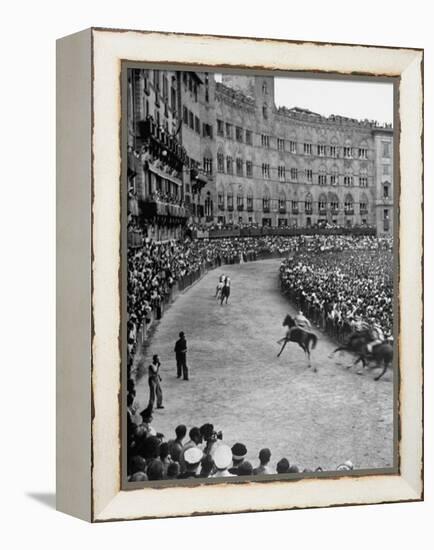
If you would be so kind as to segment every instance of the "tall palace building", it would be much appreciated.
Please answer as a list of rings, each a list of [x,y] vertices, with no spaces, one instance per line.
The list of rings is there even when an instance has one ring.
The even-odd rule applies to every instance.
[[[270,76],[254,76],[222,75],[222,82],[216,82],[212,73],[134,69],[128,73],[128,170],[130,215],[149,237],[159,240],[181,236],[183,227],[190,222],[204,224],[252,224],[275,227],[306,227],[332,225],[348,227],[359,226],[374,226],[379,234],[393,234],[393,126],[366,120],[361,121],[338,115],[324,116],[299,107],[276,107],[274,96],[274,78]]]

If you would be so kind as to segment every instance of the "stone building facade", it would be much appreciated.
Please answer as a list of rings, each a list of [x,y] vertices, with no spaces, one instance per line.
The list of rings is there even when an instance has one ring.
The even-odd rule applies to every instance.
[[[391,126],[333,115],[328,118],[301,108],[276,107],[274,97],[274,77],[223,75],[222,82],[216,82],[213,74],[177,71],[156,71],[137,69],[129,73],[129,145],[135,160],[132,183],[138,202],[136,211],[147,236],[159,239],[179,237],[187,222],[206,224],[250,224],[275,227],[306,227],[332,225],[348,227],[368,225],[376,227],[379,234],[391,234],[393,230],[393,130]],[[160,203],[155,208],[148,205],[156,200]]]

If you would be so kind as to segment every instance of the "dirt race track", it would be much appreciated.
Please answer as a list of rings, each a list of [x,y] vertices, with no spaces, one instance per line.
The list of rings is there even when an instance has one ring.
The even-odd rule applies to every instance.
[[[321,466],[326,470],[332,470],[346,460],[351,460],[356,469],[393,467],[393,374],[390,370],[379,382],[373,381],[375,370],[361,376],[356,374],[356,369],[346,370],[353,358],[345,353],[329,360],[328,355],[336,345],[318,330],[319,342],[312,355],[312,363],[318,370],[309,369],[303,351],[291,342],[278,359],[277,354],[280,348],[276,341],[286,333],[281,324],[285,315],[295,311],[279,292],[278,277],[279,259],[223,267],[210,273],[179,297],[165,314],[154,334],[137,373],[137,401],[141,411],[148,403],[147,367],[154,352],[160,354],[164,410],[155,410],[153,426],[168,438],[173,438],[175,426],[183,422],[188,428],[210,422],[223,433],[224,440],[230,445],[238,441],[246,443],[249,459],[256,467],[260,448],[269,447],[272,453],[271,464],[273,468],[280,458],[285,457],[301,469]],[[190,371],[190,381],[177,380],[173,349],[180,330],[185,332],[188,344],[188,363]],[[215,287],[222,272],[229,275],[232,283],[229,305],[220,306],[214,299]]]

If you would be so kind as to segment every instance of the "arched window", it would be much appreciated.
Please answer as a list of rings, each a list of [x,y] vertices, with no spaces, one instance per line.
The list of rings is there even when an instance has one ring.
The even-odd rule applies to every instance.
[[[353,177],[352,173],[350,169],[346,169],[345,171],[344,180],[344,186],[351,187],[349,186],[353,186]]]
[[[279,195],[279,212],[282,213],[286,213],[286,196],[284,191],[282,189]]]
[[[236,175],[239,176],[243,176],[243,162],[242,158],[238,157],[236,159]]]
[[[267,212],[266,213],[270,212],[270,192],[268,188],[266,187],[264,188],[263,197],[263,212]]]
[[[262,93],[263,95],[267,95],[268,91],[268,89],[266,81],[263,81],[262,86]]]
[[[312,214],[313,208],[312,204],[313,199],[311,193],[307,193],[306,197],[305,198],[305,213],[308,214]]]
[[[226,172],[229,174],[233,174],[233,159],[231,156],[227,156],[226,159]]]
[[[364,193],[363,193],[360,198],[359,206],[361,215],[365,215],[368,213],[369,209],[369,201],[367,195]]]
[[[344,211],[346,215],[353,215],[354,213],[354,202],[353,198],[351,194],[347,194],[345,197],[344,204]]]
[[[264,104],[262,108],[262,110],[263,118],[266,119],[268,118],[268,109],[267,104]]]
[[[251,188],[250,187],[247,193],[247,210],[250,212],[254,211],[253,210],[253,193]]]
[[[331,157],[335,158],[338,157],[338,140],[335,136],[331,138],[330,145],[330,150],[329,152]]]
[[[353,158],[353,151],[352,144],[350,139],[346,139],[345,142],[343,150],[343,157],[346,158]]]
[[[390,182],[386,181],[383,184],[383,198],[390,198]]]
[[[210,217],[213,215],[213,202],[212,200],[210,191],[208,191],[205,199],[204,208],[205,212],[205,216]]]
[[[218,208],[218,209],[222,211],[225,209],[224,190],[222,186],[220,186],[218,190],[217,196]]]
[[[326,167],[323,165],[321,165],[319,169],[318,177],[318,181],[319,185],[326,185],[327,183]]]
[[[361,168],[359,176],[359,186],[364,188],[368,187],[368,172],[367,168]]]
[[[224,173],[225,169],[224,154],[222,150],[219,150],[217,154],[217,169],[219,173]]]
[[[327,197],[323,192],[319,197],[318,204],[319,214],[321,215],[325,215],[327,210]]]
[[[233,193],[232,189],[229,189],[227,195],[227,210],[229,211],[233,211],[234,204],[233,203]]]
[[[330,212],[331,210],[332,215],[337,215],[339,211],[339,199],[337,195],[333,193],[329,193],[328,195],[328,199],[330,207]]]
[[[339,178],[338,169],[337,165],[333,165],[332,168],[330,179],[330,184],[334,186],[335,186],[339,184]]]
[[[243,189],[241,185],[238,187],[237,196],[237,210],[239,211],[243,211],[244,209],[244,198]]]

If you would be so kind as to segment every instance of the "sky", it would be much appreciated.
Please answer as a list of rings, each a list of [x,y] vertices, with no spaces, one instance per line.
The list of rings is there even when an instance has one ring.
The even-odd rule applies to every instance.
[[[296,107],[305,108],[325,116],[333,114],[340,115],[361,120],[366,119],[389,123],[393,123],[393,85],[388,83],[372,82],[353,80],[336,80],[320,78],[275,77],[275,100],[276,106]],[[221,77],[216,76],[216,80],[221,81]]]

